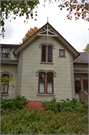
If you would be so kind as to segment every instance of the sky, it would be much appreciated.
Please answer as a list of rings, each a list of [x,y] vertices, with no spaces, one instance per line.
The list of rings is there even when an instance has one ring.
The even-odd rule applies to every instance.
[[[5,22],[5,35],[4,40],[1,36],[0,39],[0,43],[5,44],[18,44],[23,41],[22,40],[22,39],[26,33],[30,28],[34,28],[34,26],[40,28],[47,23],[47,16],[49,21],[49,22],[52,26],[53,27],[74,47],[77,51],[82,52],[85,47],[86,47],[87,43],[89,43],[89,32],[88,27],[89,29],[89,23],[87,21],[80,19],[76,21],[74,20],[76,19],[70,20],[68,20],[66,16],[67,16],[68,12],[66,9],[65,9],[61,11],[59,8],[57,3],[54,3],[49,6],[47,2],[46,6],[45,8],[42,4],[38,5],[38,8],[35,8],[34,13],[37,9],[38,14],[37,17],[34,16],[32,21],[32,19],[30,19],[29,18],[28,23],[24,23],[24,21],[25,17],[17,17],[17,19],[10,22],[8,18]],[[35,21],[35,17],[37,20],[38,21]]]

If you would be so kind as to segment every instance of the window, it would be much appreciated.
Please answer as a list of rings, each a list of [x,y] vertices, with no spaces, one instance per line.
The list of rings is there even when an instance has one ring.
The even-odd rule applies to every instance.
[[[3,79],[1,81],[2,82],[1,89],[1,94],[8,94],[9,81],[7,80],[8,81],[3,81]],[[2,77],[2,79],[3,77],[6,78],[4,77],[9,78],[9,75],[5,74],[3,74]]]
[[[65,57],[65,50],[60,49],[59,52],[59,57]]]
[[[2,58],[9,58],[10,56],[10,48],[2,48]]]
[[[79,90],[81,90],[81,81],[80,77],[74,77],[75,85],[75,93],[79,93]]]
[[[42,46],[42,62],[45,62],[46,60],[46,46]]]
[[[83,90],[86,90],[84,91],[88,90],[88,80],[84,80],[83,78]]]
[[[39,86],[38,93],[41,94],[53,94],[53,73],[48,73],[40,72],[39,75]]]
[[[42,53],[41,57],[42,55],[41,62],[52,62],[52,46],[42,46]]]

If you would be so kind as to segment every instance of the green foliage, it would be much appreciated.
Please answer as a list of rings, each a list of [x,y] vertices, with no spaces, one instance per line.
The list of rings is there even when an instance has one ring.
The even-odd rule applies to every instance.
[[[73,98],[72,100],[67,99],[65,100],[61,100],[61,102],[56,102],[56,100],[57,99],[53,98],[54,99],[48,102],[48,101],[43,102],[43,106],[46,110],[50,110],[55,112],[59,111],[57,112],[66,111],[74,112],[78,111],[78,112],[87,114],[88,112],[88,104],[77,102],[77,100]]]
[[[0,4],[1,9],[0,16],[2,16],[0,21],[0,25],[2,28],[2,30],[0,36],[1,34],[3,38],[4,37],[4,33],[5,31],[4,27],[5,23],[5,19],[11,18],[10,19],[11,22],[11,19],[16,19],[17,16],[21,17],[22,16],[26,15],[26,19],[29,19],[30,16],[32,20],[33,18],[33,9],[38,6],[36,5],[39,4],[39,0],[32,0],[34,1],[30,0],[18,0],[20,1],[15,0],[11,1],[13,0],[7,0],[9,1],[2,0]],[[37,11],[36,14],[34,15],[37,15]]]
[[[24,108],[20,110],[16,109],[17,110],[4,110],[6,111],[2,113],[1,124],[1,133],[4,134],[88,134],[88,126],[87,128],[88,120],[88,116],[80,113],[78,112],[73,113],[69,111],[63,112],[58,113],[60,112],[55,113],[54,111],[46,111],[43,113],[39,110],[37,109],[33,111],[32,109],[26,110],[26,108]]]
[[[21,95],[18,96],[12,99],[5,99],[1,98],[1,109],[2,113],[5,109],[11,109],[15,110],[16,109],[20,109],[25,108],[23,107],[27,104],[27,100],[23,95],[21,98]]]
[[[3,75],[0,76],[1,80],[0,85],[1,87],[4,83],[9,81],[10,82],[9,87],[15,88],[14,84],[13,83],[14,79],[6,76],[1,76]],[[3,93],[3,92],[2,91],[2,93]]]
[[[85,51],[85,52],[89,53],[89,45],[88,43],[83,51]]]

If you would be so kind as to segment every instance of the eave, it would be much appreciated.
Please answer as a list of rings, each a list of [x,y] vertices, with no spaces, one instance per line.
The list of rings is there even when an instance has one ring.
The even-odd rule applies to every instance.
[[[58,38],[58,40],[59,40],[70,50],[73,55],[73,59],[77,58],[80,54],[79,53],[65,38],[60,34],[48,23],[47,23],[42,27],[28,39],[21,45],[17,48],[15,49],[13,53],[15,54],[15,56],[27,45],[33,40],[35,39],[33,38],[44,36],[50,37],[49,36],[56,38]]]

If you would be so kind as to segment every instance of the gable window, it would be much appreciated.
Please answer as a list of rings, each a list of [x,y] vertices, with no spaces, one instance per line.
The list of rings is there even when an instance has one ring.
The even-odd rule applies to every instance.
[[[50,46],[42,46],[42,53],[41,58],[41,62],[52,62],[52,48],[54,47]]]
[[[74,77],[75,85],[75,93],[79,93],[79,90],[81,90],[81,81],[80,77]]]
[[[61,49],[59,49],[59,57],[65,57],[65,50]]]
[[[10,48],[2,48],[2,58],[9,58],[10,56]]]
[[[1,94],[8,94],[9,81],[8,80],[4,81],[3,80],[2,78],[1,82],[2,82],[1,89]],[[3,74],[2,77],[3,78],[9,78],[9,75],[5,74]]]
[[[39,84],[38,93],[41,94],[53,94],[53,73],[48,73],[40,72],[39,75]]]

